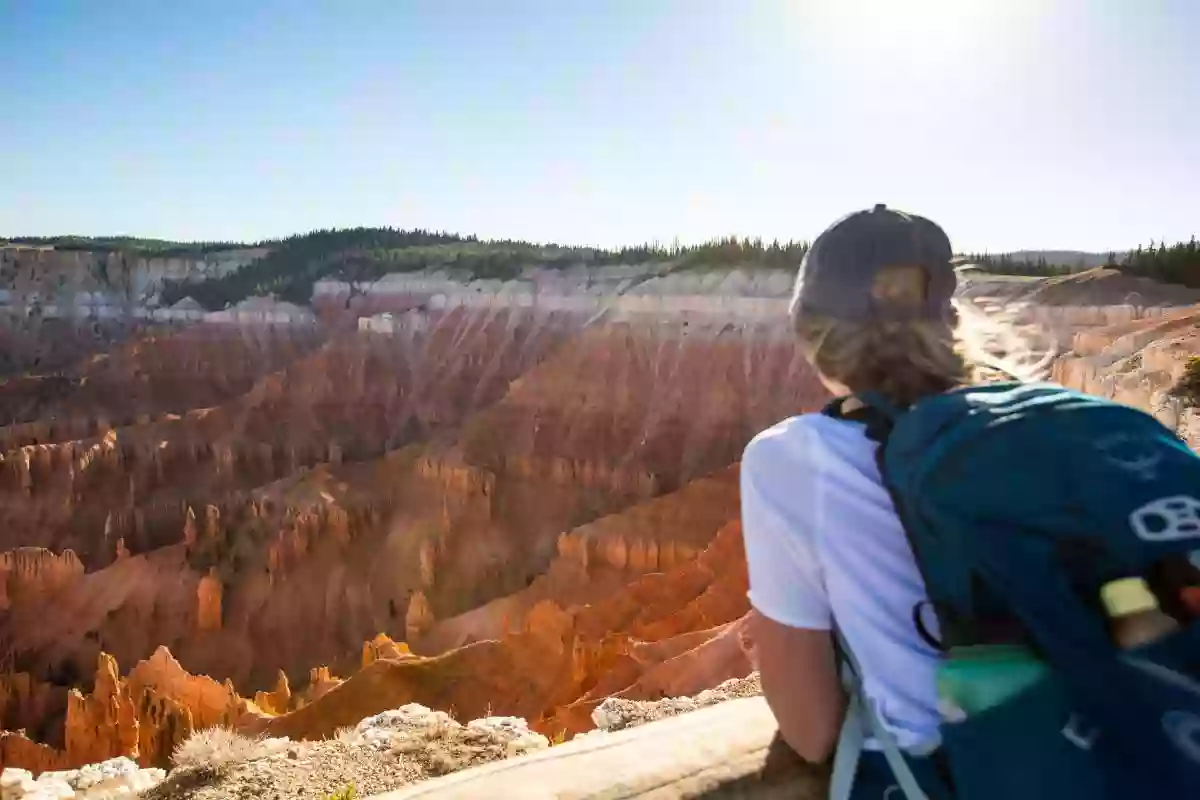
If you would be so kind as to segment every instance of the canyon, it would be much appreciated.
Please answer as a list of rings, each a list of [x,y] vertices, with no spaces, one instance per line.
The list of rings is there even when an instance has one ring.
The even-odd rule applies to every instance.
[[[452,304],[424,311],[421,324],[381,333],[334,322],[318,326],[144,325],[50,371],[17,370],[0,385],[0,548],[0,650],[3,654],[0,753],[4,766],[60,770],[121,755],[162,767],[176,744],[194,730],[217,724],[297,738],[326,736],[379,710],[416,702],[469,717],[516,714],[554,736],[590,729],[590,709],[612,693],[658,696],[702,689],[750,670],[737,633],[747,606],[738,527],[736,458],[754,432],[785,416],[818,407],[825,398],[780,321],[728,323],[719,317],[603,320],[569,310]],[[39,332],[37,348],[52,348],[53,325]]]
[[[147,767],[167,767],[172,750],[193,732],[213,725],[293,740],[326,738],[377,713],[415,702],[464,720],[499,714],[522,717],[547,738],[568,738],[593,728],[592,713],[607,697],[648,700],[694,694],[750,672],[736,460],[754,433],[788,416],[818,409],[829,397],[800,354],[783,315],[789,279],[733,269],[704,276],[620,275],[606,303],[582,292],[536,293],[448,291],[441,276],[406,276],[386,302],[375,300],[362,317],[336,301],[306,325],[156,324],[151,318],[96,332],[87,320],[0,324],[11,352],[0,387],[0,764],[38,771],[67,769],[124,755]],[[1200,447],[1200,419],[1187,398],[1175,392],[1200,341],[1200,307],[1189,293],[1131,284],[1128,277],[1097,269],[1068,279],[1014,282],[965,277],[959,302],[992,351],[1036,365],[1055,380],[1145,408]]]

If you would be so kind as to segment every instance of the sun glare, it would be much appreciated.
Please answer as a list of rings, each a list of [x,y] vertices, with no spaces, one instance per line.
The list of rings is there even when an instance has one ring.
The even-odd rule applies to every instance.
[[[948,62],[974,50],[989,41],[995,41],[1035,22],[1034,15],[1045,6],[1036,0],[839,0],[835,2],[802,2],[795,5],[795,18],[807,36],[824,49],[842,53],[849,59],[874,65],[902,62],[913,64]]]

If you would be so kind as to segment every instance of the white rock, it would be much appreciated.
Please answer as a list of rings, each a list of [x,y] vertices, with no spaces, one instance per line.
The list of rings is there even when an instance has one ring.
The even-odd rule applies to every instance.
[[[46,797],[58,800],[65,798],[72,798],[76,796],[75,790],[65,781],[60,778],[56,778],[52,777],[48,779],[40,775],[36,782],[38,786],[38,792]]]
[[[32,780],[32,775],[30,771],[18,768],[9,767],[4,769],[0,776],[0,788],[5,789],[19,785],[22,781],[27,779]]]
[[[363,733],[373,729],[395,730],[406,729],[427,729],[441,725],[457,727],[458,723],[444,712],[432,710],[419,704],[411,703],[396,709],[385,711],[363,720],[356,727],[356,732]]]
[[[512,756],[535,750],[546,749],[550,742],[543,736],[529,729],[526,720],[516,717],[488,717],[468,722],[468,729],[483,733],[504,743],[507,755]]]
[[[615,721],[611,719],[604,701],[591,712],[591,718],[597,729],[604,731]]]
[[[419,704],[412,703],[397,709],[385,711],[363,720],[357,725],[351,742],[381,750],[389,748],[393,745],[398,734],[408,734],[425,733],[439,729],[460,728],[460,725],[444,712],[432,710]]]
[[[492,733],[507,737],[519,736],[529,732],[527,724],[524,719],[516,717],[492,716],[471,721],[467,724],[468,729]]]
[[[158,768],[141,769],[131,758],[119,757],[101,763],[88,765],[76,770],[54,770],[43,773],[35,779],[29,771],[12,768],[7,769],[0,776],[0,800],[71,800],[76,797],[82,800],[115,800],[134,797],[139,792],[151,788],[166,778],[166,771]]]

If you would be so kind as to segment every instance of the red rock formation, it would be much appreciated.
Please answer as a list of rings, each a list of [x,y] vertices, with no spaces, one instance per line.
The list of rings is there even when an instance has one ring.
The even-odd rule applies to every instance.
[[[576,616],[576,687],[572,697],[543,713],[536,726],[544,733],[575,733],[591,728],[590,713],[605,697],[616,695],[633,699],[652,699],[693,694],[731,677],[743,677],[751,668],[740,635],[743,617],[748,611],[746,571],[741,551],[740,523],[733,522],[720,530],[710,546],[696,559],[669,573],[647,575],[608,599],[580,610]]]
[[[539,600],[526,613],[522,626],[495,639],[468,644],[431,658],[411,655],[369,661],[362,670],[311,702],[279,716],[269,713],[281,705],[270,698],[249,708],[238,724],[245,730],[301,738],[323,738],[365,716],[410,702],[451,710],[465,718],[491,713],[510,714],[536,719],[542,732],[572,734],[591,727],[590,711],[605,697],[615,694],[636,699],[651,699],[670,694],[689,694],[751,671],[738,631],[747,608],[745,567],[740,558],[740,528],[736,522],[725,526],[702,555],[669,572],[647,575],[600,602],[566,611],[551,600]]]
[[[67,550],[58,555],[41,548],[26,547],[0,554],[0,611],[9,609],[14,603],[26,603],[44,599],[49,599],[78,580],[84,573],[83,565],[72,551]]]
[[[200,631],[215,631],[221,629],[222,611],[221,603],[222,595],[222,585],[214,567],[197,583],[197,626]]]
[[[8,426],[0,429],[0,452],[28,444],[88,439],[114,427],[129,425],[167,414],[220,405],[250,390],[255,381],[312,351],[321,342],[313,330],[284,328],[240,329],[227,326],[199,325],[175,332],[169,331],[148,334],[103,354],[86,359],[56,376],[24,378],[25,383],[0,389],[0,421]]]
[[[643,574],[668,570],[687,563],[712,540],[717,530],[738,513],[737,467],[731,467],[688,484],[678,491],[635,505],[557,536],[557,552],[549,567],[525,589],[497,599],[458,616],[437,622],[422,635],[409,635],[409,641],[418,653],[438,653],[475,641],[497,638],[526,626],[526,614],[538,603],[548,599],[565,608],[596,602],[615,593]]]
[[[31,716],[34,697],[45,706],[40,713],[50,713],[54,702],[65,694],[65,710],[61,748],[35,743],[19,732],[0,735],[0,766],[19,766],[37,771],[75,767],[122,755],[134,758],[144,765],[165,766],[173,748],[195,730],[216,725],[230,725],[239,706],[236,692],[205,677],[187,674],[165,648],[158,649],[152,658],[137,665],[127,678],[121,679],[115,660],[106,654],[100,654],[92,691],[86,695],[76,689],[65,691],[43,684],[32,684],[27,678],[0,685],[3,689],[14,689],[11,714],[6,706],[3,727],[20,729],[19,722]]]
[[[371,640],[364,642],[362,654],[362,668],[376,661],[386,659],[400,659],[412,655],[411,650],[405,642],[396,642],[386,635],[381,633]]]
[[[101,566],[116,556],[113,544],[100,548],[105,530],[137,554],[178,540],[180,501],[195,506],[224,502],[232,494],[288,476],[329,459],[365,459],[460,423],[464,417],[500,397],[510,380],[530,366],[567,331],[557,323],[516,319],[506,314],[476,315],[454,312],[416,340],[349,335],[335,339],[277,372],[258,373],[255,385],[224,404],[176,414],[141,414],[142,422],[110,430],[105,419],[87,422],[88,437],[61,440],[54,425],[36,420],[4,433],[10,445],[37,440],[0,456],[0,545],[20,543],[74,549],[88,566]],[[167,358],[180,343],[173,340],[165,355],[135,362],[135,374],[157,375],[181,362],[220,373],[220,359]],[[214,398],[244,385],[233,383],[206,394]],[[147,407],[173,411],[173,396],[163,390],[164,405]],[[273,360],[249,363],[245,375]],[[89,401],[88,384],[81,383],[79,391]]]
[[[8,451],[0,468],[0,537],[75,549],[88,572],[56,585],[54,599],[25,592],[0,620],[0,652],[32,678],[65,687],[90,674],[102,652],[130,664],[166,645],[187,671],[233,682],[245,700],[214,683],[233,706],[222,714],[252,727],[316,732],[335,702],[338,718],[407,698],[468,714],[510,712],[551,719],[582,699],[617,665],[628,678],[620,690],[684,685],[743,667],[731,656],[716,667],[692,652],[724,652],[727,626],[744,612],[743,587],[698,558],[720,527],[737,516],[735,457],[754,430],[824,399],[784,331],[763,329],[620,325],[576,334],[580,319],[499,311],[456,311],[430,317],[430,328],[391,336],[349,334],[280,355],[282,367],[247,344],[238,379],[211,390],[209,408],[180,408],[188,383],[164,377],[175,359],[195,381],[220,355],[188,356],[185,334],[126,346],[125,364],[141,364],[151,384],[177,388],[147,393],[133,425],[110,417],[82,438],[47,434]],[[90,692],[62,705],[67,724],[25,728],[65,759],[131,749],[125,697],[148,685],[136,670],[123,685],[105,671]],[[153,718],[137,717],[138,758],[157,759],[181,730],[200,724],[196,696],[154,688]],[[99,408],[100,398],[77,381],[55,398],[56,408]],[[454,679],[475,671],[494,674],[489,683]],[[13,737],[8,753],[34,751]],[[535,663],[546,672],[535,679],[523,674]]]

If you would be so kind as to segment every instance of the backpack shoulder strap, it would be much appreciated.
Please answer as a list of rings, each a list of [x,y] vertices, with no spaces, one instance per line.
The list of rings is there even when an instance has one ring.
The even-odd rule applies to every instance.
[[[864,694],[860,666],[840,631],[835,626],[834,633],[839,659],[844,666],[843,673],[849,696],[849,702],[835,754],[829,794],[830,800],[849,800],[863,747],[867,729],[880,744],[886,759],[906,800],[928,800],[892,734],[884,728]]]
[[[867,437],[881,445],[885,444],[893,426],[901,413],[885,398],[875,392],[865,392],[836,398],[826,405],[821,414],[835,419],[865,423]]]
[[[906,539],[916,558],[917,566],[924,580],[928,583],[925,568],[914,545],[907,525],[903,523],[902,505],[888,476],[885,450],[890,436],[900,419],[908,410],[898,408],[879,392],[871,390],[836,398],[826,405],[821,413],[832,418],[865,424],[866,437],[878,444],[875,459],[884,487],[891,498],[901,520]],[[929,633],[921,614],[922,608],[928,603],[918,603],[912,610],[913,624],[924,642],[940,653],[945,650],[944,643]]]

